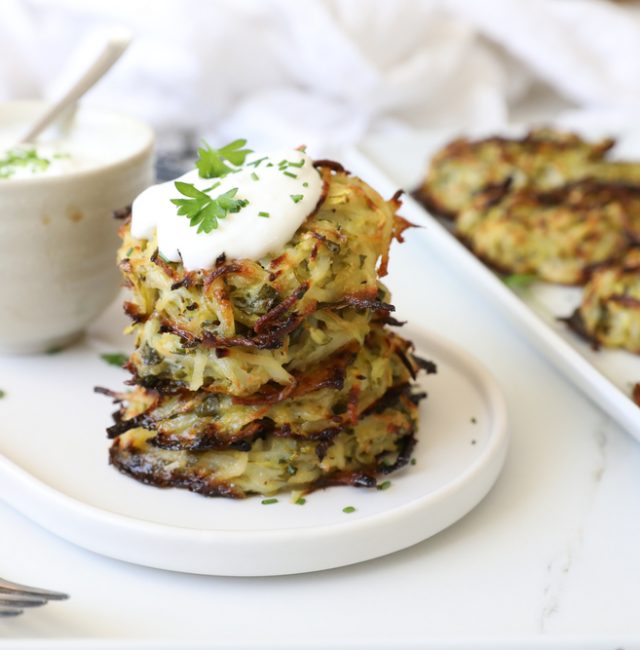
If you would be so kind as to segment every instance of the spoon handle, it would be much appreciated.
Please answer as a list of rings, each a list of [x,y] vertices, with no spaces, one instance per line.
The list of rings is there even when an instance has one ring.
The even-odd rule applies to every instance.
[[[65,109],[72,105],[90,89],[96,82],[100,80],[119,58],[127,48],[131,40],[131,35],[124,32],[119,32],[111,35],[93,62],[78,80],[67,90],[63,96],[45,110],[32,126],[19,139],[18,144],[29,143],[33,142],[39,134],[61,115]]]

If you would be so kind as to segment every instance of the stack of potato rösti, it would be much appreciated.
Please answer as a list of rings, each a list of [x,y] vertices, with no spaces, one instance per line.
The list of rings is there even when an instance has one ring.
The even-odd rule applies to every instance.
[[[412,384],[419,370],[435,371],[434,365],[414,357],[411,344],[386,327],[395,324],[387,290],[378,279],[386,273],[390,244],[409,224],[395,213],[401,203],[397,195],[387,202],[363,181],[349,174],[338,164],[322,160],[315,164],[323,180],[323,198],[284,248],[257,261],[220,257],[213,268],[191,271],[161,258],[156,241],[132,238],[128,222],[122,225],[119,264],[132,295],[124,309],[133,321],[128,330],[135,335],[135,349],[125,367],[132,373],[131,390],[119,393],[99,388],[120,403],[108,435],[114,438],[109,461],[124,473],[151,485],[181,487],[209,496],[243,497],[252,493],[271,494],[283,489],[307,491],[337,483],[374,487],[378,476],[406,464],[414,447],[419,399],[424,396]]]

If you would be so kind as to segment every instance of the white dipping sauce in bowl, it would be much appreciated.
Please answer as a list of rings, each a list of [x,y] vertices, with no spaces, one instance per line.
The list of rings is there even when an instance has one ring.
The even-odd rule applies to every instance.
[[[0,104],[0,278],[0,353],[40,352],[65,345],[78,336],[116,296],[120,282],[115,263],[118,223],[113,217],[114,212],[129,206],[135,197],[152,182],[153,132],[144,124],[126,116],[100,110],[79,108],[64,139],[48,140],[42,137],[36,146],[23,145],[16,149],[14,143],[46,106],[40,102],[8,102]]]
[[[21,178],[30,178],[48,176],[57,176],[80,169],[86,165],[86,161],[80,160],[64,150],[64,141],[57,145],[20,145],[0,152],[0,181],[6,181]]]

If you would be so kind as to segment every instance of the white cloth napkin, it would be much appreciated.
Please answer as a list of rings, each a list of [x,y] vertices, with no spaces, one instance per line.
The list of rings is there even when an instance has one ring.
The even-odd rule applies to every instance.
[[[309,144],[316,152],[329,153],[370,133],[398,129],[455,127],[464,128],[495,128],[508,122],[540,87],[561,111],[558,117],[573,123],[630,122],[640,106],[640,13],[635,9],[600,0],[530,0],[526,3],[507,0],[218,0],[209,3],[198,0],[92,0],[5,0],[0,5],[0,99],[50,95],[86,61],[87,42],[98,30],[123,24],[134,30],[137,38],[121,62],[84,100],[88,103],[114,108],[143,117],[162,132],[178,129],[219,141],[244,135],[259,147],[288,142]]]

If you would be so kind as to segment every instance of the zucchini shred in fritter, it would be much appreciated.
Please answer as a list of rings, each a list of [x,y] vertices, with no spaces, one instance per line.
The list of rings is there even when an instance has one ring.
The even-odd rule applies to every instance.
[[[412,384],[421,368],[434,373],[435,366],[412,355],[412,345],[385,327],[396,324],[388,292],[378,279],[386,273],[389,246],[410,224],[397,215],[399,193],[387,202],[368,185],[328,160],[315,163],[323,180],[323,197],[283,249],[258,261],[218,259],[213,268],[187,272],[180,263],[166,262],[158,253],[156,240],[133,239],[128,221],[121,228],[122,243],[117,258],[131,297],[124,307],[132,322],[127,331],[135,335],[135,350],[126,365],[134,388],[123,393],[98,388],[120,405],[108,434],[113,438],[109,461],[124,473],[150,485],[182,487],[209,496],[244,497],[253,493],[270,494],[286,489],[307,491],[335,484],[376,486],[376,476],[407,464],[414,443],[421,392]]]

